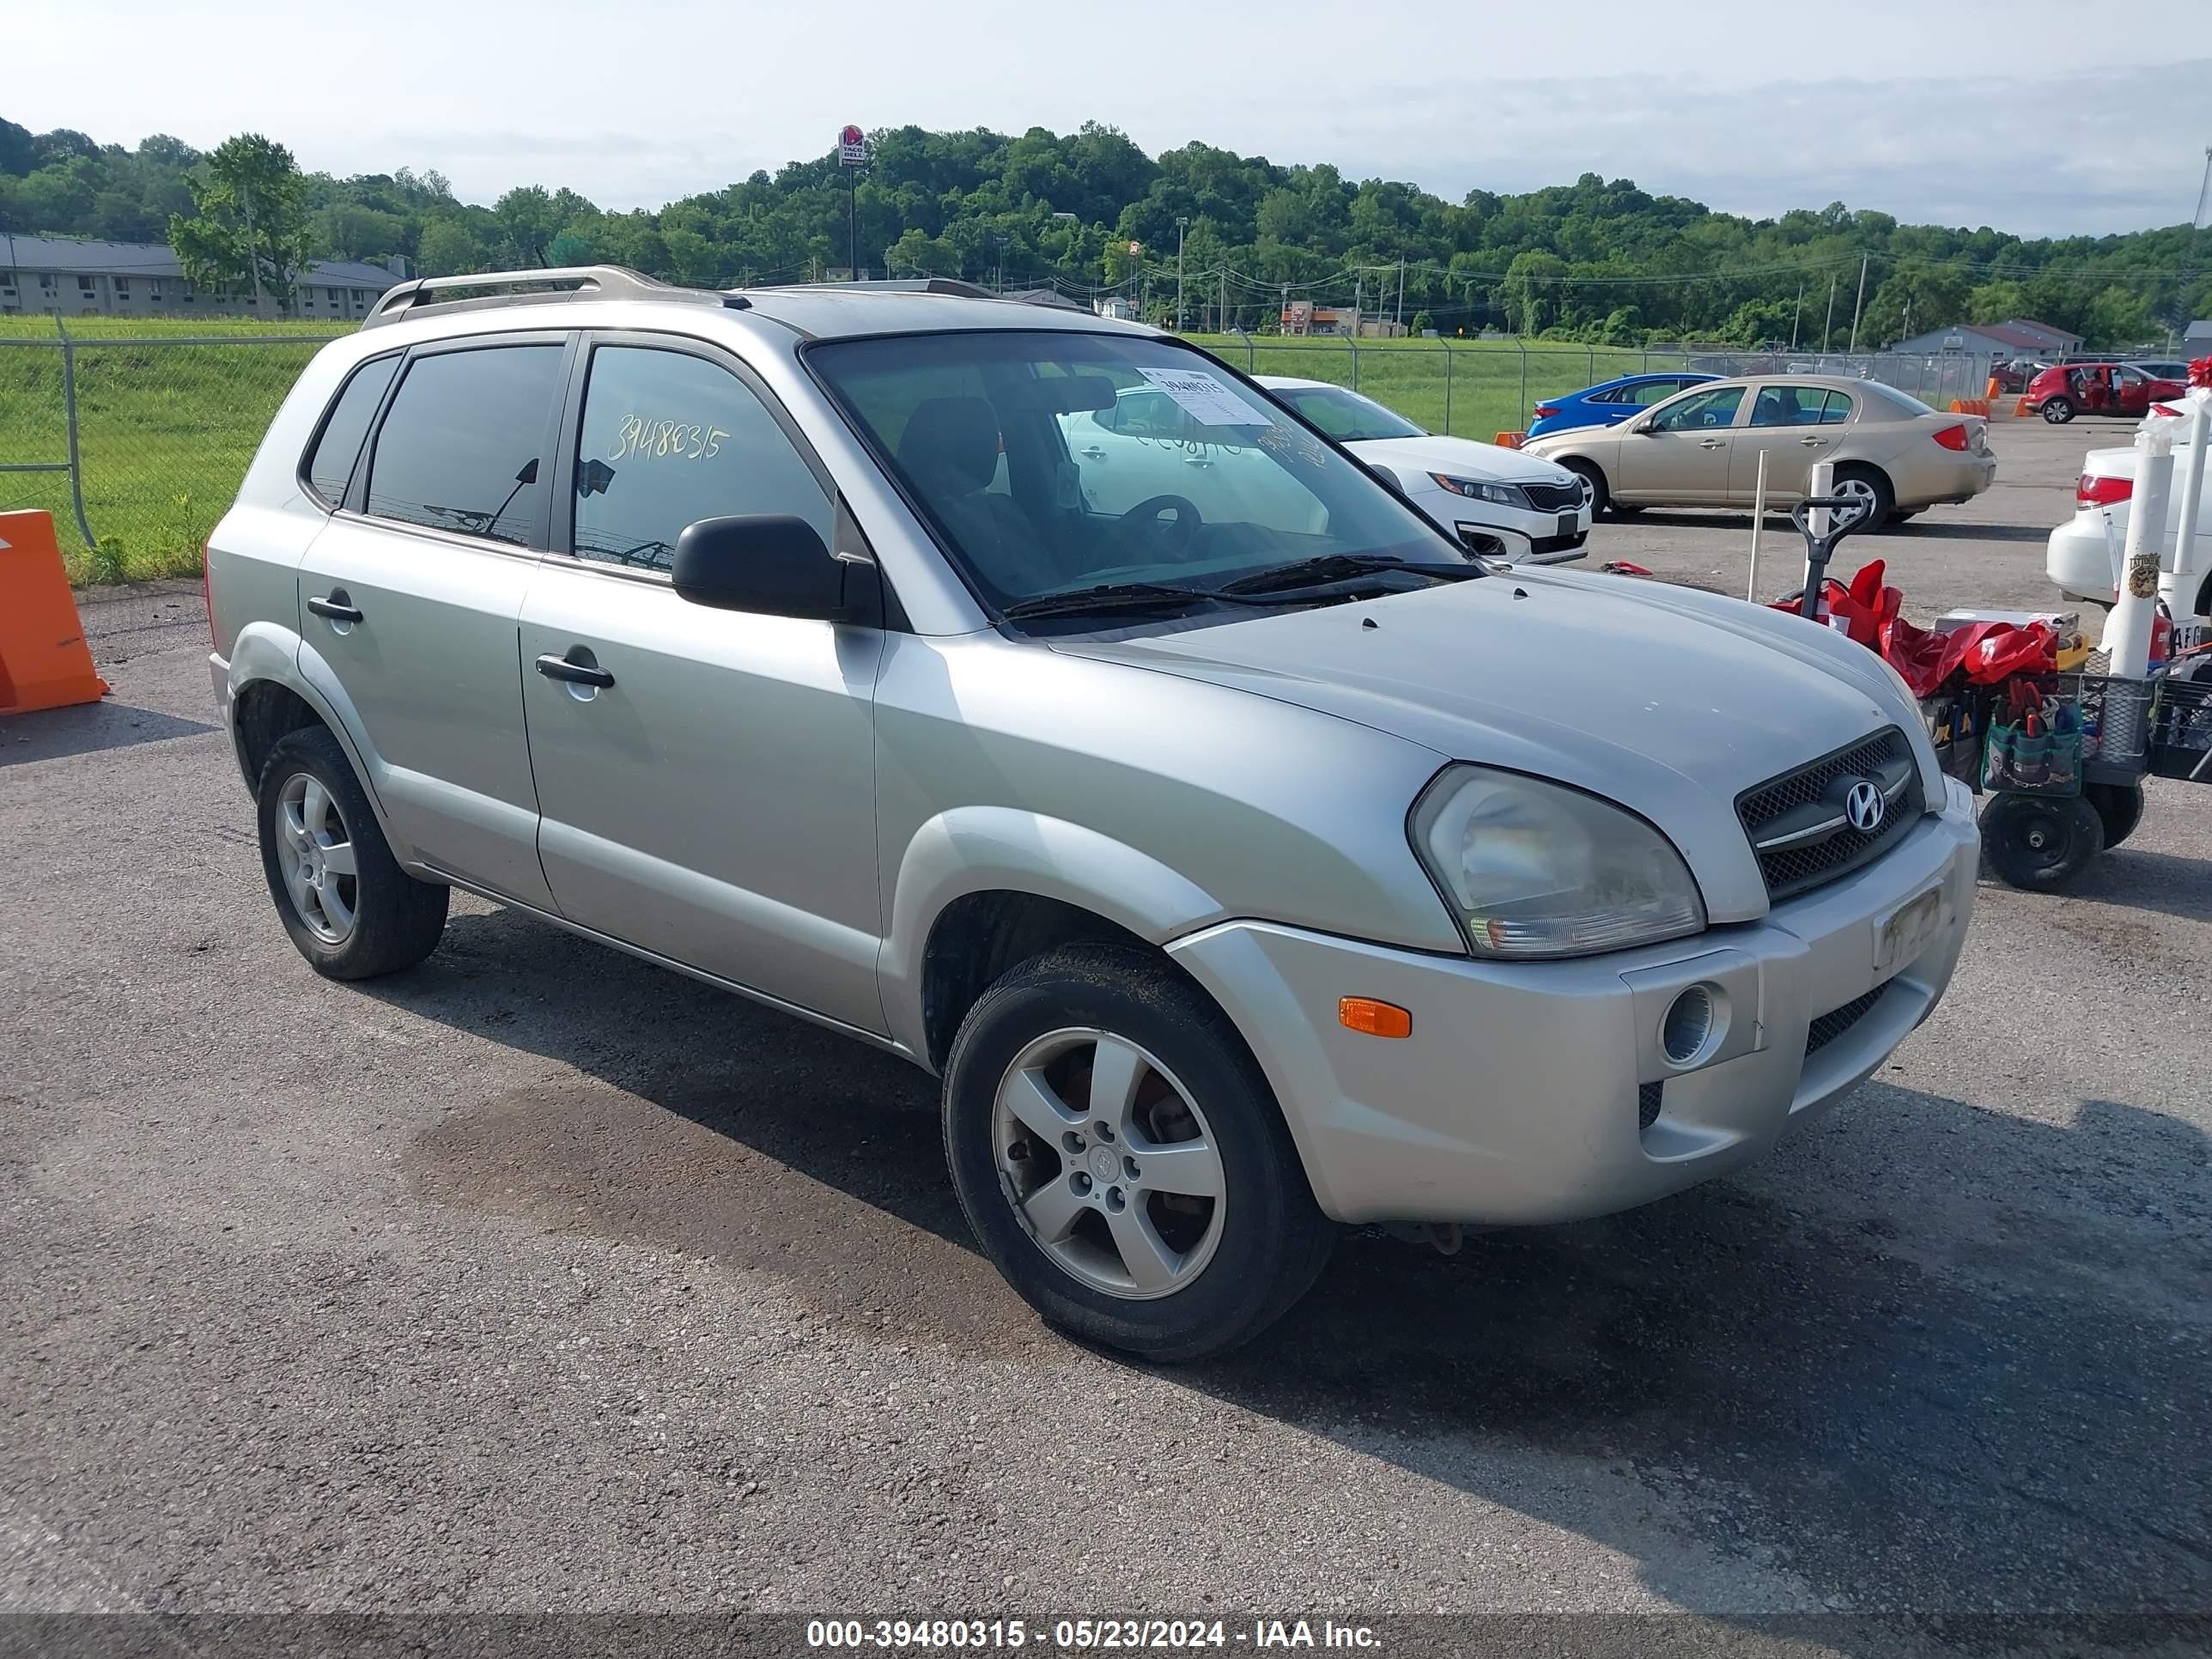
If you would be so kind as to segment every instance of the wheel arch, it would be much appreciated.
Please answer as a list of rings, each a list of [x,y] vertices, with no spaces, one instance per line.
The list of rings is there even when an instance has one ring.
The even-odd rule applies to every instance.
[[[358,736],[359,722],[343,718],[351,709],[336,678],[325,667],[320,680],[302,670],[303,659],[319,660],[290,630],[273,623],[255,623],[241,629],[234,640],[228,670],[230,720],[235,755],[249,791],[258,787],[260,769],[275,744],[288,732],[319,724],[333,732],[388,837],[392,832],[371,764]]]
[[[1167,957],[1161,947],[1179,935],[1224,918],[1220,902],[1176,871],[1136,849],[1085,826],[1012,808],[974,806],[953,810],[928,820],[910,837],[890,891],[891,923],[884,947],[879,976],[890,1033],[932,1070],[939,1070],[959,1020],[981,989],[1018,962],[1057,944],[1088,939],[1132,943]]]

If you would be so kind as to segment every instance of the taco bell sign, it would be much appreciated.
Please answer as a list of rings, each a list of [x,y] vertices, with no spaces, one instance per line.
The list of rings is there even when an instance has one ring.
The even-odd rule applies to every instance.
[[[846,167],[859,167],[866,164],[865,133],[858,125],[848,124],[841,129],[838,140],[838,158],[840,165]]]

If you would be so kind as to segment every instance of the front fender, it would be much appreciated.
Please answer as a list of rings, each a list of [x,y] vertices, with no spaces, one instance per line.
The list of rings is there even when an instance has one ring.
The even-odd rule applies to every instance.
[[[931,927],[947,906],[969,893],[1006,890],[1060,901],[1100,915],[1143,939],[1158,944],[1225,917],[1219,901],[1159,860],[1089,828],[1065,820],[1006,806],[970,805],[949,810],[924,821],[912,836],[899,862],[890,905],[891,925],[880,958],[880,980],[889,1031],[916,1055],[928,1054],[922,1003],[924,959]]]

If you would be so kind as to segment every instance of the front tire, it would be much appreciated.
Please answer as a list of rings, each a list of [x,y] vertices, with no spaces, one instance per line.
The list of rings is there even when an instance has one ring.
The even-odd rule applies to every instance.
[[[1602,471],[1593,462],[1577,458],[1565,460],[1560,464],[1583,480],[1588,493],[1593,522],[1613,510],[1608,485]]]
[[[1996,796],[1981,815],[1980,830],[1984,855],[1993,871],[2009,885],[2027,890],[2048,891],[2066,886],[2105,845],[2100,815],[2087,799],[2003,793]]]
[[[2076,411],[2071,399],[2063,396],[2055,396],[2045,400],[2039,411],[2046,422],[2054,425],[2063,425],[2070,422],[2075,416]]]
[[[1233,1025],[1191,981],[1138,948],[1098,945],[1063,946],[1013,969],[987,991],[963,1020],[945,1068],[943,1133],[955,1191],[988,1258],[1045,1322],[1076,1337],[1155,1362],[1189,1361],[1223,1352],[1257,1335],[1304,1294],[1323,1266],[1336,1230],[1317,1206],[1272,1091]]]
[[[400,868],[343,750],[329,730],[317,726],[289,733],[276,743],[264,766],[257,793],[258,832],[265,878],[284,927],[299,951],[320,975],[340,981],[369,978],[412,966],[434,949],[445,926],[449,893],[444,885],[416,881]]]

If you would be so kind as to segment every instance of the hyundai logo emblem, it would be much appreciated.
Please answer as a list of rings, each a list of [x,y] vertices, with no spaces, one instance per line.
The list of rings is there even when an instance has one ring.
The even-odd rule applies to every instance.
[[[1881,791],[1875,783],[1863,780],[1851,786],[1845,798],[1844,808],[1847,819],[1853,828],[1864,834],[1871,834],[1880,826],[1885,812],[1885,803]]]

